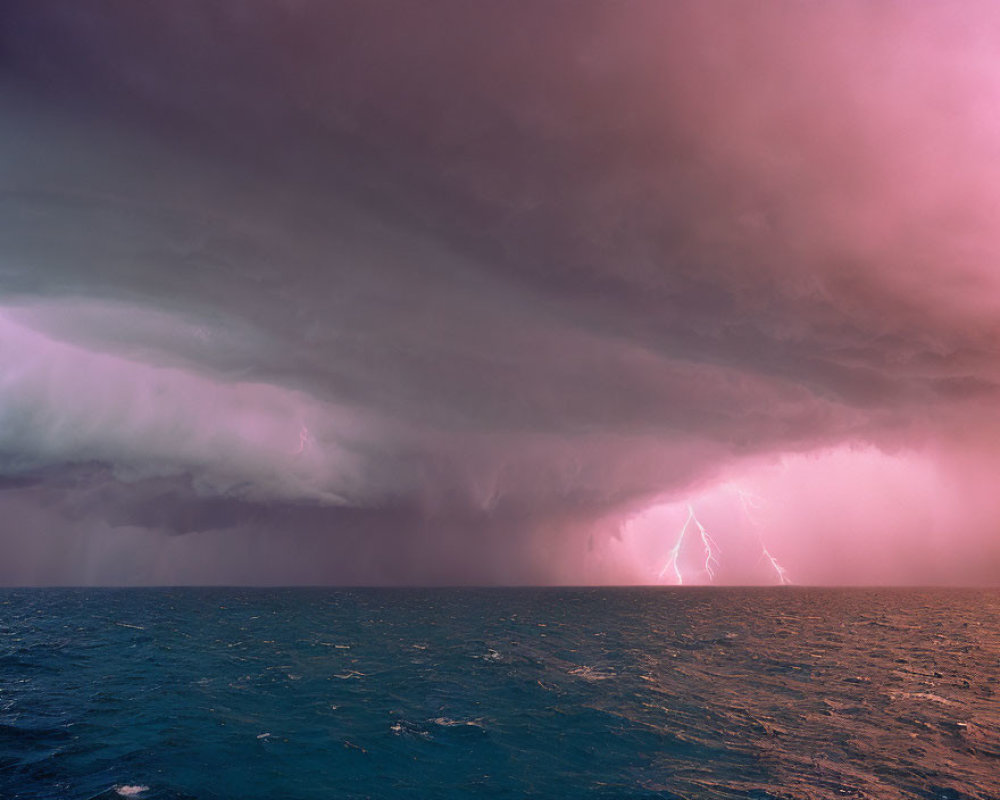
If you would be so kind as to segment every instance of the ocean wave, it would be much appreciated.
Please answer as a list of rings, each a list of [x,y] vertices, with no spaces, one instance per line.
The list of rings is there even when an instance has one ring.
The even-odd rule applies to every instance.
[[[444,797],[707,798],[906,800],[998,800],[1000,796],[1000,592],[797,590],[652,591],[648,590],[250,591],[192,590],[3,593],[5,637],[0,643],[0,796],[5,800],[108,800],[111,796],[155,800],[272,800],[278,798]],[[155,637],[113,623],[123,620],[156,627]],[[862,614],[884,625],[853,624]],[[239,632],[253,616],[254,637]],[[323,644],[350,643],[350,651]]]
[[[121,785],[115,785],[113,788],[116,793],[122,797],[137,797],[149,791],[149,786],[137,784],[123,784]]]

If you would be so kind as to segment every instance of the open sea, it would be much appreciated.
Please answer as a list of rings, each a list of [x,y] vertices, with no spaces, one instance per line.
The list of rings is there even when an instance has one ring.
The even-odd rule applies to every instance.
[[[321,798],[867,798],[1000,799],[1000,590],[622,589],[253,590],[248,589],[0,589],[0,799],[310,800]]]

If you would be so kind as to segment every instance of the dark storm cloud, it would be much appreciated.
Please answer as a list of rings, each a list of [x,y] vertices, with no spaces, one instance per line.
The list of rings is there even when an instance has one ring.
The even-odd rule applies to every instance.
[[[109,2],[104,15],[61,4],[14,4],[4,52],[16,81],[93,117],[149,131],[190,157],[188,180],[170,173],[176,163],[137,164],[167,154],[113,152],[119,179],[147,181],[145,189],[117,184],[98,159],[78,187],[60,198],[120,226],[125,206],[159,264],[156,292],[196,280],[207,260],[216,292],[232,292],[237,309],[272,287],[295,319],[297,337],[310,317],[348,315],[341,327],[357,325],[348,308],[308,307],[311,289],[328,302],[346,280],[353,295],[359,280],[404,332],[430,322],[428,333],[450,338],[462,322],[435,314],[434,298],[449,309],[516,281],[578,322],[655,347],[657,352],[788,374],[855,399],[859,384],[876,384],[888,358],[923,367],[942,347],[974,359],[977,342],[937,321],[920,286],[899,286],[894,271],[933,256],[934,235],[914,229],[913,249],[898,251],[895,226],[940,222],[956,199],[949,195],[920,217],[900,201],[908,185],[879,185],[908,149],[901,126],[922,121],[911,104],[969,90],[953,63],[930,65],[909,84],[908,61],[928,53],[951,57],[971,25],[952,14],[858,6],[816,11],[782,3],[767,11],[637,4],[625,13],[605,4],[509,4],[491,9],[460,4],[313,4],[180,2],[164,9]],[[889,201],[888,219],[868,222],[888,229],[871,253],[857,252],[869,232],[841,216]],[[919,132],[924,148],[962,145],[946,120]],[[523,299],[512,290],[468,315],[504,315]],[[364,267],[329,263],[330,244],[346,259],[357,246]],[[108,241],[96,256],[113,262],[133,255]],[[875,46],[886,31],[899,36],[898,54]],[[117,288],[124,277],[105,264],[103,278]],[[399,285],[426,291],[404,304]],[[212,179],[200,173],[208,157],[226,165],[211,167]],[[896,88],[896,111],[879,92]],[[475,358],[493,341],[471,342]],[[277,230],[260,232],[261,215]],[[937,69],[934,85],[919,84]],[[234,218],[250,217],[243,231]]]
[[[613,536],[615,525],[600,517],[599,509],[576,507],[571,503],[539,520],[535,509],[510,509],[487,516],[460,504],[432,511],[405,501],[373,508],[346,507],[304,502],[260,501],[201,494],[186,475],[123,481],[104,464],[84,464],[43,470],[7,487],[4,507],[21,528],[0,530],[0,545],[12,556],[0,563],[0,584],[81,582],[122,585],[153,583],[300,583],[375,584],[444,583],[448,584],[573,582],[578,581],[621,582],[629,577],[623,572],[586,563],[587,548],[579,546],[581,531]],[[553,556],[568,552],[574,555],[553,564]]]
[[[981,98],[995,95],[995,74],[982,66],[991,40],[976,33],[975,15],[932,6],[744,4],[194,2],[77,4],[34,0],[7,4],[2,32],[2,167],[0,364],[4,369],[0,440],[9,481],[29,480],[74,495],[43,470],[99,461],[106,488],[62,516],[81,522],[174,531],[324,530],[366,519],[363,575],[443,579],[490,579],[483,559],[508,562],[496,575],[542,579],[562,555],[537,553],[573,524],[582,530],[643,497],[673,491],[742,457],[861,440],[897,445],[920,440],[969,416],[987,421],[997,390],[997,288],[992,263],[993,142]],[[440,552],[441,541],[462,541],[445,576],[407,551]],[[494,545],[470,546],[477,525]]]

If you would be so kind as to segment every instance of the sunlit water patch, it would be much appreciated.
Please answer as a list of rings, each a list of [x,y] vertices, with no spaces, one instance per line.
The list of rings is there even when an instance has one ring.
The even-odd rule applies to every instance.
[[[780,589],[380,590],[11,590],[0,592],[0,796],[9,800],[222,799],[527,797],[746,798],[997,799],[1000,795],[1000,597],[997,591]]]

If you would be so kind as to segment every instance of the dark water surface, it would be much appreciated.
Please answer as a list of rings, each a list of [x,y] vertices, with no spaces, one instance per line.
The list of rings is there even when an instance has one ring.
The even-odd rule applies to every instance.
[[[157,590],[0,590],[0,796],[5,800],[140,797],[225,799],[556,797],[709,798],[1000,798],[1000,595],[997,591],[740,589],[283,590],[165,589]]]

